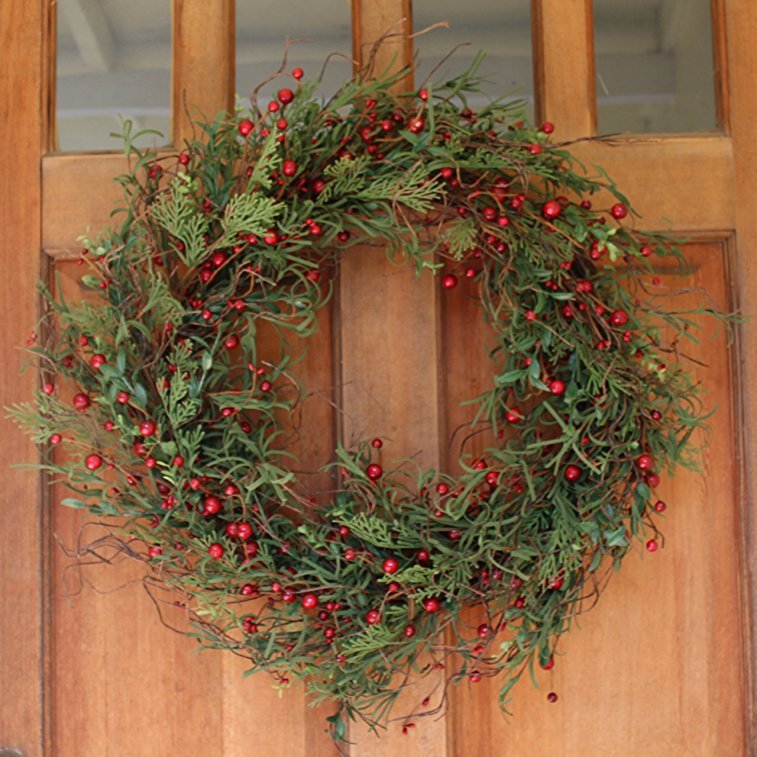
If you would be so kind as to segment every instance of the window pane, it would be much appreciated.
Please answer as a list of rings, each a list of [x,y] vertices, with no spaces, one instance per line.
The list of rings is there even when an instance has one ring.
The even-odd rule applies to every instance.
[[[476,107],[493,98],[503,97],[526,100],[526,116],[532,118],[533,111],[533,84],[530,3],[523,0],[471,0],[467,3],[456,0],[414,0],[413,5],[413,25],[416,33],[441,21],[448,21],[448,28],[437,28],[415,38],[414,43],[417,52],[416,85],[420,86],[429,74],[432,81],[443,81],[462,72],[472,61],[479,51],[485,51],[486,57],[479,71],[487,80],[482,87],[482,96],[470,98],[471,107]],[[462,44],[466,46],[460,48],[432,74],[432,71],[456,46]]]
[[[603,133],[623,131],[642,132],[691,132],[717,129],[711,7],[710,0],[594,0],[594,13],[599,131]]]
[[[319,75],[326,59],[331,53],[337,53],[326,68],[321,92],[325,96],[332,94],[352,73],[351,17],[349,0],[255,0],[238,0],[236,9],[236,91],[245,102],[255,87],[279,69],[283,59],[287,37],[293,41],[288,54],[288,70],[297,67],[304,69],[306,78],[311,78]],[[265,96],[281,85],[280,81],[261,94],[261,101],[265,102]]]
[[[111,132],[121,132],[121,117],[132,119],[135,129],[158,129],[164,136],[148,135],[140,140],[141,144],[166,144],[170,123],[171,0],[57,0],[57,129],[59,149],[66,151],[107,149],[118,150],[123,146],[120,141],[109,136]]]

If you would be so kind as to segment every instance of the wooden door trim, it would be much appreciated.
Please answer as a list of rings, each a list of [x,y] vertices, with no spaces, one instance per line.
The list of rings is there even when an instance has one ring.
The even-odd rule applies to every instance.
[[[2,285],[2,300],[7,303],[0,343],[5,360],[1,405],[27,400],[39,382],[33,368],[18,376],[19,367],[30,357],[21,350],[19,335],[32,331],[39,311],[35,291],[39,273],[38,266],[30,263],[29,254],[40,249],[41,185],[39,165],[45,142],[43,126],[45,60],[42,40],[45,29],[47,3],[0,3],[0,152],[6,179],[0,186],[0,223],[3,229],[0,248],[6,271]],[[0,525],[0,587],[0,634],[5,651],[0,669],[0,686],[3,702],[0,712],[0,747],[21,749],[25,755],[41,755],[44,741],[44,553],[44,524],[40,475],[16,465],[37,459],[36,447],[27,436],[4,417],[0,453],[4,487],[3,519]]]
[[[754,39],[757,26],[757,6],[750,0],[723,0],[725,6],[728,59],[728,90],[731,134],[734,146],[734,186],[732,198],[734,206],[736,235],[739,246],[735,267],[736,295],[742,311],[750,320],[739,329],[739,360],[742,413],[743,454],[741,465],[743,480],[742,517],[742,553],[744,560],[742,599],[744,606],[744,667],[748,690],[748,754],[757,755],[757,464],[757,340],[754,336],[757,319],[757,216],[754,200],[754,178],[757,174],[757,102],[754,97],[754,81],[757,68],[757,46]]]

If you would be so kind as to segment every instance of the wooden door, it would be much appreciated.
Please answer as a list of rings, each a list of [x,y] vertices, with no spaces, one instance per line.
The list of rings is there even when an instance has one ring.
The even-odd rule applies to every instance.
[[[494,688],[486,683],[456,687],[442,716],[394,722],[380,740],[357,727],[350,732],[352,757],[407,755],[475,757],[490,755],[755,755],[755,578],[757,574],[755,487],[757,347],[753,320],[740,330],[730,350],[722,333],[708,333],[692,356],[710,366],[698,371],[716,408],[702,475],[683,474],[664,484],[663,497],[670,504],[665,547],[653,556],[632,555],[599,604],[561,644],[557,666],[539,676],[540,689],[523,680],[516,689],[510,723],[499,715]],[[79,516],[57,506],[57,496],[32,472],[7,465],[34,458],[34,448],[15,428],[4,422],[0,452],[5,478],[0,539],[0,746],[30,755],[334,755],[322,726],[326,708],[310,709],[298,687],[279,698],[266,679],[242,679],[242,667],[229,655],[193,653],[193,643],[164,629],[134,567],[124,562],[115,567],[80,570],[67,551],[86,541]],[[486,339],[479,317],[462,295],[441,296],[436,284],[388,268],[380,251],[367,251],[342,265],[338,304],[322,318],[318,360],[310,363],[308,382],[340,396],[341,411],[332,417],[328,402],[310,403],[305,428],[334,428],[345,438],[370,434],[392,439],[383,454],[397,458],[419,453],[420,463],[452,466],[457,453],[445,443],[450,431],[469,418],[457,402],[472,395],[487,376],[473,332]],[[2,293],[3,405],[27,396],[36,380],[32,370],[18,376],[22,347],[36,318],[35,280],[57,273],[71,292],[77,292],[76,236],[104,224],[118,191],[107,182],[121,170],[121,158],[111,154],[57,154],[53,148],[54,0],[5,0],[0,6],[0,106]],[[751,0],[717,0],[713,3],[721,131],[706,135],[624,136],[609,144],[587,143],[575,147],[584,162],[602,164],[637,205],[647,228],[667,228],[664,216],[687,240],[690,284],[706,286],[719,305],[757,316],[757,215],[751,178],[757,175],[757,5]],[[592,0],[534,0],[532,7],[537,114],[558,124],[558,138],[567,140],[596,133]],[[229,106],[233,90],[234,0],[173,0],[173,143],[180,144],[189,127],[184,102],[210,112]],[[387,28],[411,29],[411,0],[352,0],[353,38],[357,58]],[[405,63],[413,53],[410,38],[396,38],[381,54]],[[323,434],[307,451],[312,466],[325,462],[334,438]],[[434,680],[420,684],[410,705],[430,694],[430,709],[440,703]],[[180,616],[163,607],[165,622],[180,622]],[[558,702],[547,703],[546,692],[558,692]],[[672,272],[659,271],[663,287]]]

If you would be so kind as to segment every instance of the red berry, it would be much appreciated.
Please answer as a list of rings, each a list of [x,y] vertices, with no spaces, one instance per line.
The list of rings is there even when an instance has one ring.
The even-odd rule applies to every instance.
[[[542,216],[547,220],[552,220],[558,217],[562,211],[562,208],[560,204],[557,200],[549,200],[542,205]]]
[[[651,539],[646,542],[646,550],[652,553],[658,550],[659,546],[658,542],[654,539]]]
[[[235,348],[239,345],[239,339],[237,335],[233,334],[227,337],[224,341],[224,345],[227,349],[231,350]]]
[[[242,522],[237,525],[237,530],[238,536],[241,540],[245,541],[251,537],[253,530],[251,524],[246,522]]]
[[[620,220],[624,218],[628,215],[628,208],[622,203],[617,203],[612,206],[611,210],[611,214],[616,220]]]
[[[653,467],[654,463],[653,457],[647,454],[643,454],[638,457],[636,462],[640,470],[649,470]]]
[[[98,353],[93,355],[90,359],[90,363],[94,370],[98,370],[101,366],[107,362],[106,357],[102,354]]]
[[[301,599],[301,604],[304,609],[313,609],[318,606],[319,599],[315,594],[311,593],[306,593]]]
[[[541,668],[542,667],[545,670],[549,670],[553,668],[554,666],[554,659],[551,655],[550,657],[546,663],[542,664]]]
[[[416,632],[416,629],[414,625],[410,624],[404,628],[403,632],[405,636],[405,637],[410,638],[414,636]]]
[[[279,240],[279,236],[275,230],[270,230],[264,234],[263,237],[264,242],[270,246],[275,245]]]
[[[565,390],[565,385],[563,381],[558,379],[552,379],[548,384],[549,389],[552,394],[558,396],[563,394]]]
[[[140,423],[139,430],[140,434],[145,437],[153,435],[156,431],[156,426],[155,422],[151,420],[147,420]]]
[[[564,585],[564,580],[563,576],[558,576],[552,580],[549,584],[549,588],[554,590],[558,590]]]
[[[203,514],[208,515],[214,515],[218,513],[221,509],[221,505],[220,501],[217,497],[210,495],[205,498],[203,505]]]
[[[283,104],[287,104],[291,102],[294,98],[294,94],[292,90],[288,88],[282,88],[277,95],[279,101]]]
[[[127,404],[130,399],[130,394],[124,391],[119,391],[116,396],[117,402],[121,404]]]
[[[254,125],[252,121],[248,119],[244,119],[239,122],[238,129],[239,133],[243,136],[249,135],[254,129]]]
[[[50,444],[55,445],[59,444],[62,440],[62,438],[61,434],[57,433],[53,433],[49,438],[49,442]]]
[[[182,165],[187,165],[190,161],[190,156],[186,153],[181,153],[178,157],[178,162]]]
[[[470,674],[470,679],[471,683],[476,683],[480,682],[482,677],[480,672],[474,670]]]
[[[411,132],[417,134],[423,129],[424,125],[424,121],[421,119],[411,119],[408,127]]]
[[[425,549],[420,549],[416,554],[416,558],[419,564],[426,564],[430,562],[430,556],[429,552]]]
[[[367,612],[365,616],[366,622],[371,625],[374,625],[380,622],[381,618],[381,614],[377,609],[372,609]]]
[[[547,696],[547,701],[551,703],[555,703],[558,699],[558,695],[554,692],[550,692]]]
[[[382,566],[383,572],[388,574],[392,574],[396,573],[399,568],[399,562],[394,558],[386,558],[383,562]]]
[[[564,474],[565,479],[570,482],[574,482],[577,481],[581,474],[580,470],[576,465],[570,465],[566,467]]]
[[[486,624],[480,624],[477,630],[477,633],[480,638],[486,638],[490,633],[490,627]]]
[[[518,409],[513,409],[506,412],[505,418],[508,423],[515,424],[519,422],[523,419],[523,415]]]
[[[97,470],[102,466],[103,460],[101,456],[95,453],[88,455],[85,459],[85,465],[88,470],[93,471]]]
[[[297,173],[298,167],[294,161],[290,160],[284,160],[282,164],[281,170],[284,175],[288,177],[293,177]]]
[[[442,277],[442,284],[444,288],[449,289],[454,289],[457,285],[457,277],[453,274],[447,274]]]
[[[658,512],[663,512],[665,511],[667,506],[665,502],[660,500],[654,503],[654,509]]]
[[[223,546],[219,543],[212,543],[208,549],[208,553],[212,559],[219,559],[223,556],[225,551]]]
[[[423,606],[425,610],[429,613],[436,613],[440,608],[440,602],[436,597],[431,597],[423,600]]]
[[[550,134],[554,132],[555,127],[553,123],[548,121],[546,121],[541,125],[540,129],[541,133]]]
[[[628,313],[624,310],[620,309],[612,312],[610,319],[611,323],[616,326],[623,326],[628,322],[629,318]]]
[[[366,473],[369,479],[374,480],[374,481],[381,477],[383,470],[381,466],[375,463],[369,465],[366,469]]]
[[[183,467],[185,463],[183,456],[179,455],[175,455],[172,461],[172,464],[176,467]]]
[[[80,411],[86,410],[90,407],[91,403],[90,398],[86,394],[82,393],[77,393],[73,399],[73,404],[74,408]]]
[[[296,79],[297,80],[301,80],[304,75],[303,69],[298,67],[297,67],[292,70],[292,77]]]
[[[499,483],[500,477],[500,473],[497,471],[487,471],[485,478],[486,483],[492,486],[496,487]]]
[[[45,383],[42,388],[43,393],[48,394],[46,395],[51,395],[54,393],[55,389],[55,385],[52,383]]]
[[[374,438],[371,442],[371,446],[376,449],[378,449],[382,448],[383,444],[382,440],[378,438]]]

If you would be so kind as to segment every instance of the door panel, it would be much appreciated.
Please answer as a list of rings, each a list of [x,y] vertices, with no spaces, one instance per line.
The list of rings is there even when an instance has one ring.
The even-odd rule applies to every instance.
[[[734,439],[732,373],[725,330],[710,319],[697,318],[702,326],[699,345],[681,344],[681,351],[694,360],[689,365],[706,388],[705,406],[716,411],[708,432],[699,435],[694,444],[705,444],[701,474],[683,471],[674,477],[665,477],[656,495],[669,506],[661,523],[665,547],[650,555],[637,544],[596,604],[559,643],[554,669],[537,673],[539,688],[534,688],[526,674],[514,689],[507,722],[496,707],[497,678],[455,687],[450,711],[456,754],[555,755],[739,755],[745,741],[746,703],[742,671],[738,539],[738,473],[732,452]],[[686,244],[684,251],[690,262],[690,273],[682,280],[672,265],[654,271],[662,279],[658,292],[668,286],[692,288],[692,294],[674,300],[676,308],[697,307],[705,287],[719,309],[729,309],[729,244],[719,241]],[[477,356],[466,347],[470,337],[459,327],[446,331],[445,361],[466,366],[463,373],[450,371],[446,407],[451,409],[472,391],[470,376],[487,376],[487,359],[481,350]],[[455,423],[464,424],[471,410],[456,410]],[[547,692],[558,693],[558,702],[548,703]],[[459,315],[456,302],[450,302],[451,318]]]
[[[509,722],[501,718],[494,681],[452,687],[446,714],[416,718],[405,736],[399,719],[379,739],[355,725],[349,755],[456,755],[745,755],[754,735],[752,634],[755,513],[741,486],[753,473],[757,342],[742,335],[736,351],[708,323],[701,344],[687,352],[709,366],[695,369],[709,389],[705,402],[716,408],[701,476],[687,472],[662,481],[659,496],[669,504],[664,524],[665,546],[655,555],[632,553],[593,611],[561,643],[555,669],[538,673],[539,690],[523,679],[514,689]],[[97,526],[83,527],[82,513],[60,507],[57,486],[42,500],[35,474],[15,471],[8,475],[4,519],[0,523],[0,693],[0,747],[21,747],[26,755],[320,755],[336,754],[322,728],[330,708],[310,709],[298,685],[278,696],[265,676],[241,677],[245,664],[229,654],[194,653],[195,643],[164,628],[141,582],[144,567],[135,561],[81,566],[65,551],[96,538]],[[326,462],[336,437],[384,436],[383,463],[422,451],[423,464],[453,466],[473,410],[458,403],[486,388],[491,375],[484,349],[491,336],[464,284],[443,294],[430,278],[418,281],[386,263],[379,248],[352,255],[339,269],[338,296],[298,373],[313,393],[294,422],[292,443],[310,471]],[[643,228],[668,229],[690,238],[685,248],[693,264],[685,285],[706,286],[721,308],[740,302],[753,313],[757,283],[757,221],[751,189],[756,169],[757,6],[749,0],[718,0],[715,19],[725,135],[618,137],[611,145],[585,141],[572,148],[587,166],[602,164],[641,211]],[[108,181],[125,167],[122,155],[42,155],[54,129],[49,114],[53,77],[48,70],[52,0],[1,3],[0,152],[14,182],[2,182],[2,253],[14,275],[3,277],[8,313],[2,333],[7,355],[26,339],[34,318],[38,252],[42,248],[44,276],[59,275],[70,295],[79,298],[76,236],[103,227],[120,190]],[[593,135],[596,127],[591,0],[533,0],[536,113],[556,123],[558,141]],[[233,101],[233,1],[174,0],[173,143],[190,135],[188,109],[212,114]],[[387,28],[412,29],[410,0],[353,0],[353,46],[358,60]],[[35,454],[24,437],[9,427],[0,448],[4,461],[29,459]],[[32,373],[19,382],[12,361],[6,365],[3,404],[28,396]],[[381,53],[383,64],[409,62],[412,42],[397,37]],[[162,605],[167,622],[182,624],[181,608]],[[487,442],[483,434],[469,437],[465,449],[473,453]],[[315,477],[313,489],[327,490],[332,482]],[[410,692],[408,710],[423,697]],[[550,690],[560,697],[552,705],[545,700]],[[663,286],[673,274],[662,269]],[[439,704],[439,688],[428,706]]]

